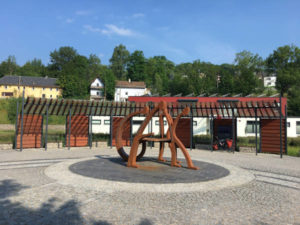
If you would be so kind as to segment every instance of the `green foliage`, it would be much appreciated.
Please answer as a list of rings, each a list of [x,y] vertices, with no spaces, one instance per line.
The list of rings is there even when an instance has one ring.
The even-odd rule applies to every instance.
[[[127,68],[127,72],[128,72],[127,76],[133,81],[144,81],[146,77],[146,60],[142,51],[134,51],[130,56],[128,61]]]
[[[291,156],[300,157],[300,147],[298,146],[289,146],[288,149],[288,155]]]
[[[255,137],[238,137],[237,140],[237,144],[238,146],[249,147],[253,147],[257,146],[255,144]],[[258,142],[259,144],[259,139]]]
[[[15,56],[8,56],[7,60],[2,62],[0,65],[0,77],[4,76],[5,75],[12,75],[16,74],[19,66],[17,65]]]
[[[115,47],[114,50],[113,54],[110,60],[110,67],[113,73],[117,79],[121,79],[122,80],[126,79],[127,73],[126,69],[127,61],[128,63],[130,53],[129,52],[124,45],[120,44],[120,45]]]
[[[112,71],[110,70],[106,70],[104,73],[103,77],[104,87],[104,95],[105,95],[107,100],[112,100],[114,99],[115,87],[115,77]]]
[[[47,68],[43,65],[41,60],[36,58],[31,61],[26,62],[23,66],[19,68],[17,74],[23,76],[46,76],[47,74]]]
[[[197,135],[193,136],[193,138],[194,144],[211,144],[211,136],[209,135]]]

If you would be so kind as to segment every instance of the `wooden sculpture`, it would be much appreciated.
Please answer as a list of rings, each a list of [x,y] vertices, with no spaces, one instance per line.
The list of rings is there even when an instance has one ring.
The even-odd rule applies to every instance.
[[[167,105],[165,101],[161,101],[153,110],[149,111],[149,107],[145,106],[141,111],[134,112],[125,117],[121,122],[117,130],[116,139],[116,147],[118,152],[122,158],[127,162],[127,167],[133,167],[138,168],[136,161],[143,157],[146,150],[146,142],[160,142],[160,149],[158,159],[158,161],[165,161],[163,158],[164,147],[164,143],[169,143],[169,147],[171,151],[171,166],[181,167],[180,163],[177,159],[177,146],[180,148],[186,160],[188,168],[197,170],[198,168],[193,163],[188,152],[185,147],[176,134],[176,128],[180,118],[185,115],[189,114],[190,109],[191,108],[187,107],[176,117],[175,121],[169,114],[167,109]],[[125,124],[134,116],[138,115],[143,113],[146,117],[137,132],[133,140],[129,156],[127,154],[123,149],[122,140],[122,136]],[[155,113],[159,113],[159,120],[161,138],[152,138],[153,133],[143,134],[146,127]],[[164,137],[164,126],[163,119],[165,116],[169,127],[166,137]],[[142,151],[137,156],[139,144],[142,144]]]

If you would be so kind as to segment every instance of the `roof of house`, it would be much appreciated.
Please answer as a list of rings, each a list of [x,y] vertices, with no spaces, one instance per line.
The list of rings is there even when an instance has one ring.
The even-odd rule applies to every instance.
[[[130,81],[132,82],[126,81],[117,81],[116,83],[116,87],[123,88],[146,88],[146,86],[144,82],[142,80],[141,82],[135,81]]]
[[[11,85],[30,86],[49,87],[59,87],[57,84],[57,80],[56,78],[42,77],[23,76],[20,76],[8,75],[1,78],[0,79],[0,85]]]

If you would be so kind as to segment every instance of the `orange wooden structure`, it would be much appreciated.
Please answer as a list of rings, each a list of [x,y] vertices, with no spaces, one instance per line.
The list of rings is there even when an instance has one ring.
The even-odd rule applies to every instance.
[[[187,163],[187,167],[191,169],[199,169],[193,163],[185,147],[176,134],[176,128],[181,116],[188,115],[190,111],[189,107],[184,108],[174,121],[168,112],[166,102],[163,101],[158,104],[149,112],[149,107],[145,106],[142,110],[134,112],[130,114],[122,120],[119,127],[118,127],[116,139],[116,147],[118,152],[122,158],[127,162],[127,167],[133,167],[137,168],[136,160],[142,157],[145,152],[146,148],[146,142],[160,142],[161,144],[160,150],[158,158],[159,161],[165,161],[163,158],[164,146],[164,142],[169,143],[169,147],[171,151],[171,166],[181,167],[180,163],[177,159],[177,145],[181,150],[185,158]],[[136,134],[133,140],[129,156],[128,157],[123,148],[122,139],[122,135],[124,131],[125,124],[134,116],[138,115],[143,113],[146,117],[144,121],[141,125]],[[151,138],[150,136],[154,135],[153,133],[143,134],[146,127],[155,113],[159,112],[159,117],[161,138]],[[164,136],[164,130],[163,117],[165,117],[167,121],[169,129],[165,138]],[[143,146],[142,151],[138,156],[138,147],[141,143]]]
[[[66,146],[69,147],[80,147],[88,146],[89,130],[89,117],[84,115],[76,115],[71,117],[71,132],[69,136],[68,134],[69,122],[70,121],[68,116],[66,122]],[[70,135],[70,142],[69,141],[69,137]],[[70,144],[70,146],[69,146],[69,142]]]

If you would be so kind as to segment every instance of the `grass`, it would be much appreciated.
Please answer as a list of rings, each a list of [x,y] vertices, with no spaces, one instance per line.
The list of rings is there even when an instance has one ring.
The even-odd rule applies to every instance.
[[[288,146],[288,155],[291,156],[296,156],[300,157],[300,146]]]

